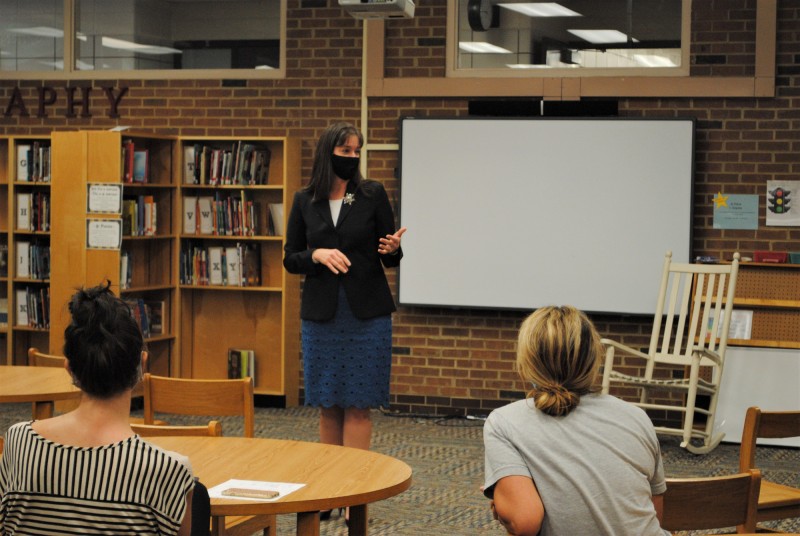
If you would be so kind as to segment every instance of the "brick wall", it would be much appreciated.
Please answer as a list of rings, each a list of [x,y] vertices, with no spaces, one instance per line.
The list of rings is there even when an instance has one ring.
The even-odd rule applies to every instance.
[[[289,0],[287,27],[287,78],[279,81],[247,81],[244,87],[228,87],[220,80],[116,81],[75,82],[71,85],[131,87],[119,108],[121,119],[107,118],[108,101],[99,88],[92,91],[90,101],[91,118],[63,119],[67,103],[63,83],[35,81],[0,81],[0,105],[4,110],[14,86],[20,86],[31,116],[0,116],[0,134],[45,134],[54,129],[107,128],[120,124],[139,130],[175,135],[288,135],[303,139],[303,175],[309,175],[315,137],[333,120],[360,121],[362,25],[338,8],[334,0]],[[779,178],[799,179],[800,164],[800,0],[779,1],[777,97],[759,99],[657,98],[620,100],[620,115],[636,117],[697,117],[697,138],[693,253],[729,257],[735,249],[749,255],[754,249],[800,250],[800,228],[766,228],[762,212],[759,231],[713,230],[711,197],[718,191],[764,196],[766,181]],[[395,317],[392,405],[393,410],[442,414],[481,414],[520,396],[524,389],[513,371],[515,334],[524,314],[519,312],[401,307]],[[696,0],[693,14],[692,74],[753,76],[755,0]],[[446,0],[426,0],[419,5],[414,19],[386,22],[386,76],[444,76]],[[398,119],[404,116],[466,116],[468,103],[465,99],[425,98],[385,98],[369,100],[369,134],[371,143],[398,143]],[[649,320],[631,316],[594,315],[600,333],[635,346],[646,346],[649,335]],[[385,151],[370,153],[369,176],[384,182],[391,197],[397,198],[397,154]],[[36,90],[44,84],[56,88],[57,97],[46,118],[35,118]]]

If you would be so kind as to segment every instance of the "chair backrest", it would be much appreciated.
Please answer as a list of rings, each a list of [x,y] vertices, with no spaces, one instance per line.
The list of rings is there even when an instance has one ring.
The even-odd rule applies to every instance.
[[[722,359],[726,349],[739,263],[739,253],[735,253],[732,263],[723,265],[679,263],[672,262],[672,253],[668,251],[665,257],[655,316],[648,353],[659,361],[679,365],[689,365],[693,351],[706,349],[717,353]],[[713,365],[712,360],[704,360],[700,365]]]
[[[131,427],[134,432],[143,437],[176,436],[197,436],[222,437],[222,426],[219,421],[213,420],[206,425],[190,425],[184,426],[162,425],[155,425],[131,423]]]
[[[756,516],[761,477],[758,469],[734,475],[717,477],[677,479],[667,479],[667,489],[663,501],[662,528],[671,531],[702,530],[736,526],[739,533],[756,533]]]
[[[64,368],[66,360],[66,358],[62,356],[58,356],[44,353],[33,347],[28,348],[28,365],[31,366],[58,367]]]
[[[758,407],[754,406],[748,408],[746,413],[740,449],[740,471],[745,471],[755,467],[755,459],[757,438],[781,438],[800,437],[800,411],[763,411]]]
[[[44,353],[35,347],[30,347],[28,350],[28,366],[64,367],[66,359],[64,356],[60,356]],[[148,370],[148,353],[143,351],[142,360],[142,370],[147,373]]]
[[[144,399],[144,424],[153,424],[155,413],[168,413],[184,415],[209,416],[224,415],[239,415],[244,417],[244,437],[254,437],[254,401],[253,384],[251,378],[213,380],[209,379],[185,379],[157,376],[145,373],[142,380]]]

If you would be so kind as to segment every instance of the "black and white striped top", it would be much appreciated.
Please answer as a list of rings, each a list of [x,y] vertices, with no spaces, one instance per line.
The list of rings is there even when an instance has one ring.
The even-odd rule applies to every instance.
[[[14,424],[7,432],[3,454],[0,464],[0,534],[4,535],[158,535],[177,534],[186,509],[185,495],[194,485],[191,469],[179,458],[135,436],[114,444],[89,448],[60,445],[44,438],[33,430],[30,422]]]

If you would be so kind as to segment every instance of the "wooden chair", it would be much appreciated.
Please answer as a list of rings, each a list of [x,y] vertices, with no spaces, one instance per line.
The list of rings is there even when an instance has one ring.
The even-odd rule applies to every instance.
[[[681,427],[655,426],[658,433],[682,436],[681,446],[696,454],[707,453],[719,444],[725,434],[713,428],[720,381],[722,375],[739,263],[739,254],[735,253],[733,262],[726,265],[672,263],[671,252],[666,252],[656,309],[648,351],[644,352],[610,339],[602,339],[606,352],[602,386],[603,393],[609,393],[611,384],[639,388],[639,400],[635,404],[644,409],[683,413]],[[639,365],[637,357],[641,359],[645,372],[640,375],[624,374],[614,366],[628,371]],[[697,395],[709,397],[708,409],[697,406]],[[705,424],[695,427],[695,414],[705,415]],[[626,356],[626,360],[615,363],[615,354],[618,350]],[[683,369],[683,378],[673,378],[676,369]],[[691,443],[692,439],[702,439],[702,445],[698,446]]]
[[[136,424],[131,422],[131,427],[133,431],[142,437],[181,436],[197,436],[222,437],[222,426],[219,421],[213,420],[206,425],[186,426]]]
[[[213,380],[209,379],[186,379],[158,376],[145,372],[142,383],[144,399],[144,424],[154,424],[155,413],[163,413],[200,416],[238,415],[244,418],[244,437],[254,437],[254,403],[253,384],[251,378]]]
[[[742,436],[740,451],[740,471],[755,469],[756,443],[758,438],[781,438],[800,437],[800,411],[763,411],[758,407],[749,407],[746,413]],[[758,498],[757,521],[768,521],[789,518],[800,517],[800,489],[768,481],[762,479],[760,493]]]
[[[28,366],[35,366],[58,367],[64,368],[66,363],[66,357],[54,355],[44,353],[34,347],[30,347],[28,351]],[[54,405],[55,409],[58,413],[66,413],[76,408],[79,404],[81,400],[64,400],[62,401],[56,401]],[[148,355],[145,351],[142,356],[142,370],[146,372],[148,369]],[[130,417],[131,424],[144,424],[144,419],[136,417]],[[168,423],[162,420],[155,420],[153,425],[163,425]]]
[[[756,509],[761,477],[759,470],[751,470],[746,472],[728,476],[699,478],[667,479],[667,490],[664,496],[661,526],[666,530],[673,531],[716,529],[736,526],[736,533],[756,533]]]
[[[238,415],[244,418],[243,436],[254,437],[255,418],[253,385],[252,378],[214,380],[210,379],[185,379],[157,376],[145,373],[143,378],[144,410],[144,424],[152,424],[156,414],[168,413],[182,415],[209,416],[224,415]],[[250,536],[256,531],[263,529],[265,535],[276,535],[276,516],[270,515],[237,517],[212,516],[211,533],[215,535],[235,536],[244,535]]]
[[[56,367],[64,369],[66,364],[66,357],[44,353],[35,347],[28,348],[28,366]],[[80,402],[79,398],[78,399],[65,400],[55,401],[54,406],[55,413],[67,413],[77,408]]]
[[[28,350],[28,365],[31,366],[59,367],[64,368],[66,363],[66,357],[54,355],[44,353],[34,347],[30,347]]]

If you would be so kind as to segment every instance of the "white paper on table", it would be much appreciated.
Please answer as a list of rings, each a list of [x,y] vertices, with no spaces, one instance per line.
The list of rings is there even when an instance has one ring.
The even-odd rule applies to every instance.
[[[276,501],[297,490],[307,485],[303,483],[269,482],[265,481],[242,480],[231,479],[223,483],[208,489],[209,497],[219,499],[230,499],[269,502]],[[260,499],[248,497],[243,497],[223,496],[221,492],[231,488],[243,488],[257,490],[267,490],[278,491],[279,495],[270,499]]]

